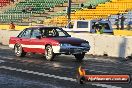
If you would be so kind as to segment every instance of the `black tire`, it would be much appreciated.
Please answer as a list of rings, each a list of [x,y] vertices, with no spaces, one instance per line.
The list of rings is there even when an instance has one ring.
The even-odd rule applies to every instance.
[[[48,61],[52,61],[53,60],[55,56],[53,52],[52,46],[48,45],[47,47],[46,45],[45,52],[45,56]]]
[[[80,84],[85,84],[86,82],[86,80],[84,76],[80,76],[78,73],[77,78],[77,83]]]
[[[82,61],[85,55],[85,53],[81,53],[83,54],[74,54],[75,57],[77,61]]]
[[[24,52],[21,45],[17,44],[16,44],[14,48],[15,55],[19,57],[24,57],[26,54],[26,52]]]

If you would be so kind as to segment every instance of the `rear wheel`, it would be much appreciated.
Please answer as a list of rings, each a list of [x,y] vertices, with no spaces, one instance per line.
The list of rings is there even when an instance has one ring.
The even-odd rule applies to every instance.
[[[21,46],[22,45],[16,44],[14,48],[15,54],[16,56],[20,57],[24,57],[26,54],[26,52],[24,52]]]
[[[76,60],[81,61],[82,61],[85,55],[85,53],[80,53],[82,54],[74,54],[74,55],[76,59]]]
[[[45,50],[45,54],[46,58],[48,61],[52,61],[53,60],[55,56],[53,52],[52,46],[48,45],[49,46],[46,46]]]

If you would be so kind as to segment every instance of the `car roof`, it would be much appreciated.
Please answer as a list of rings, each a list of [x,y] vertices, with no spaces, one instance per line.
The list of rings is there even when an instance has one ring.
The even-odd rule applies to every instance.
[[[33,28],[31,29],[38,28],[60,28],[58,27],[51,27],[39,26],[32,26],[34,27],[29,27],[29,29]]]

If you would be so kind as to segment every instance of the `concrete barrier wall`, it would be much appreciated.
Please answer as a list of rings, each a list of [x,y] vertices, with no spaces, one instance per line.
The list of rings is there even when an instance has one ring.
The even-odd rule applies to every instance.
[[[15,25],[15,30],[23,30],[23,29],[31,27],[32,26],[23,26]],[[0,31],[2,29],[9,30],[11,29],[9,29],[10,25],[0,25]]]
[[[74,37],[75,37],[87,40],[87,42],[88,40],[91,47],[90,51],[86,54],[98,55],[102,55],[107,54],[108,56],[115,57],[124,57],[131,56],[132,54],[132,36],[126,37],[117,36],[109,35],[92,34],[84,33],[68,33],[70,34]],[[8,45],[9,43],[9,38],[15,36],[16,36],[21,32],[19,31],[14,31],[4,30],[0,30],[0,43],[5,44],[3,45]]]
[[[113,57],[122,57],[124,58],[128,56],[132,56],[132,36],[126,37],[120,36],[106,35],[102,34],[104,35],[96,34],[80,33],[69,33],[74,37],[75,37],[87,40],[88,41],[89,41],[91,48],[90,52],[88,52],[88,54],[99,55],[107,55]]]
[[[9,43],[9,39],[10,37],[14,37],[18,35],[21,31],[16,31],[4,30],[0,30],[0,43],[2,43],[4,45],[8,45]]]

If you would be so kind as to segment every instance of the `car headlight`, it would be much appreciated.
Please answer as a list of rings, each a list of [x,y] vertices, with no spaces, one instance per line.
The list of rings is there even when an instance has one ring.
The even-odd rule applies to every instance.
[[[59,45],[61,46],[71,46],[71,44],[63,43],[61,44]]]
[[[88,47],[89,45],[89,43],[82,43],[81,46],[83,46]]]

